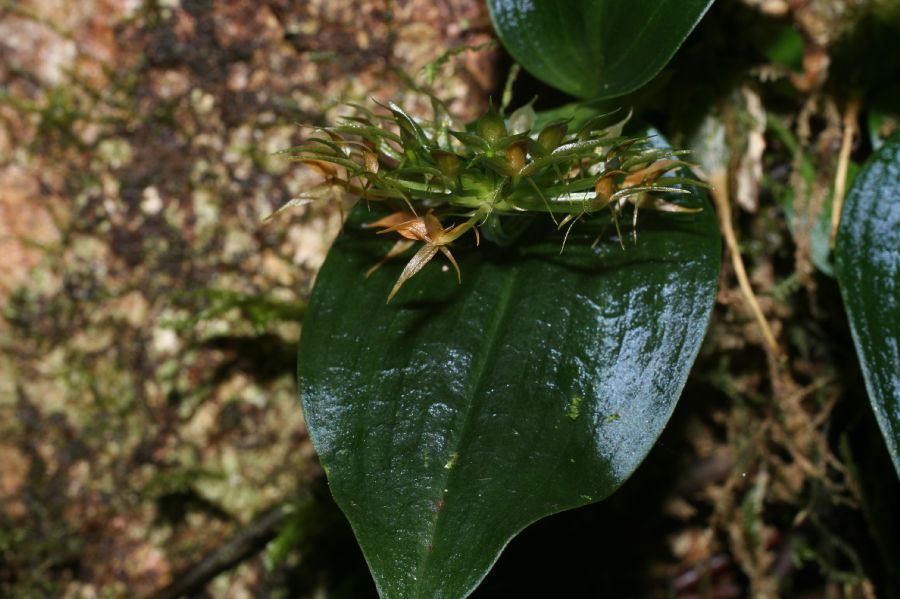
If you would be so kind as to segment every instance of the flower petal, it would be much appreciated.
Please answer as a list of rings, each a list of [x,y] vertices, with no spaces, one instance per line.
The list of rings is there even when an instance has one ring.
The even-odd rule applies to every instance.
[[[389,303],[400,289],[402,285],[421,270],[436,254],[439,247],[428,243],[417,252],[406,266],[395,284],[386,302]]]
[[[381,260],[367,270],[365,274],[367,278],[376,271],[384,264],[388,261],[402,254],[414,245],[414,241],[404,239],[400,239],[395,244]]]
[[[446,256],[453,266],[455,268],[458,280],[458,283],[461,283],[461,272],[459,267],[455,259],[452,254],[448,248],[443,246],[439,246],[440,251]]]

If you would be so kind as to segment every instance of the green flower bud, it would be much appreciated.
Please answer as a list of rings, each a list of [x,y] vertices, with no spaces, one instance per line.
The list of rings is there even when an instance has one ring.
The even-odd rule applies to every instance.
[[[444,175],[448,177],[453,177],[458,173],[460,164],[459,156],[453,153],[442,150],[432,150],[431,154],[435,162],[438,169]]]
[[[513,173],[517,173],[525,166],[526,160],[526,141],[522,140],[507,147],[506,152],[506,159]]]
[[[551,124],[544,128],[540,133],[537,140],[539,145],[545,150],[549,152],[557,148],[564,138],[567,132],[567,126],[564,122],[560,124]]]
[[[507,130],[503,117],[491,106],[488,111],[476,122],[476,133],[492,145],[507,135]]]

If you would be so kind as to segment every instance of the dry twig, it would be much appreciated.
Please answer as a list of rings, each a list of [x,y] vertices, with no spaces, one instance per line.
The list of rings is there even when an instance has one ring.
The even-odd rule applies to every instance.
[[[843,134],[834,186],[834,200],[832,204],[830,239],[830,245],[834,246],[844,201],[847,176],[850,158],[850,154],[857,129],[857,124],[861,102],[858,97],[854,97],[848,103],[843,120]]]

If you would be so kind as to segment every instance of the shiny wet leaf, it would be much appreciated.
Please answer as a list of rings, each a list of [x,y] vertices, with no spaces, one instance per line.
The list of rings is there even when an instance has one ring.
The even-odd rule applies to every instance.
[[[835,248],[836,272],[871,403],[894,464],[900,475],[900,134],[895,134],[868,161],[856,178],[846,198]]]

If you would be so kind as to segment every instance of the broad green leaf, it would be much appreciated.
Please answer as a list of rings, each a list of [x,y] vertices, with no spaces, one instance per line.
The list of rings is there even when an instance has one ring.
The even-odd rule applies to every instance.
[[[547,0],[489,0],[488,4],[494,25],[503,44],[513,57],[537,78],[574,96],[587,99],[616,97],[627,93],[648,82],[662,69],[708,9],[713,0],[571,0],[558,2]]]
[[[900,475],[900,134],[895,134],[867,162],[856,178],[846,198],[835,248],[837,275],[871,403],[896,469]]]
[[[512,537],[538,518],[604,499],[629,477],[656,441],[673,410],[705,332],[714,299],[720,259],[720,243],[714,212],[700,190],[694,197],[668,196],[671,201],[704,207],[698,214],[640,213],[637,243],[623,226],[624,248],[609,234],[592,249],[598,226],[578,222],[561,254],[562,235],[544,215],[512,246],[502,248],[485,241],[477,249],[459,244],[452,250],[462,268],[462,285],[440,255],[410,280],[390,304],[384,304],[405,260],[386,265],[367,280],[361,275],[385,254],[393,242],[360,227],[384,214],[365,204],[356,208],[321,269],[304,323],[299,358],[300,390],[308,426],[335,498],[352,525],[383,598],[462,598],[474,589]]]

